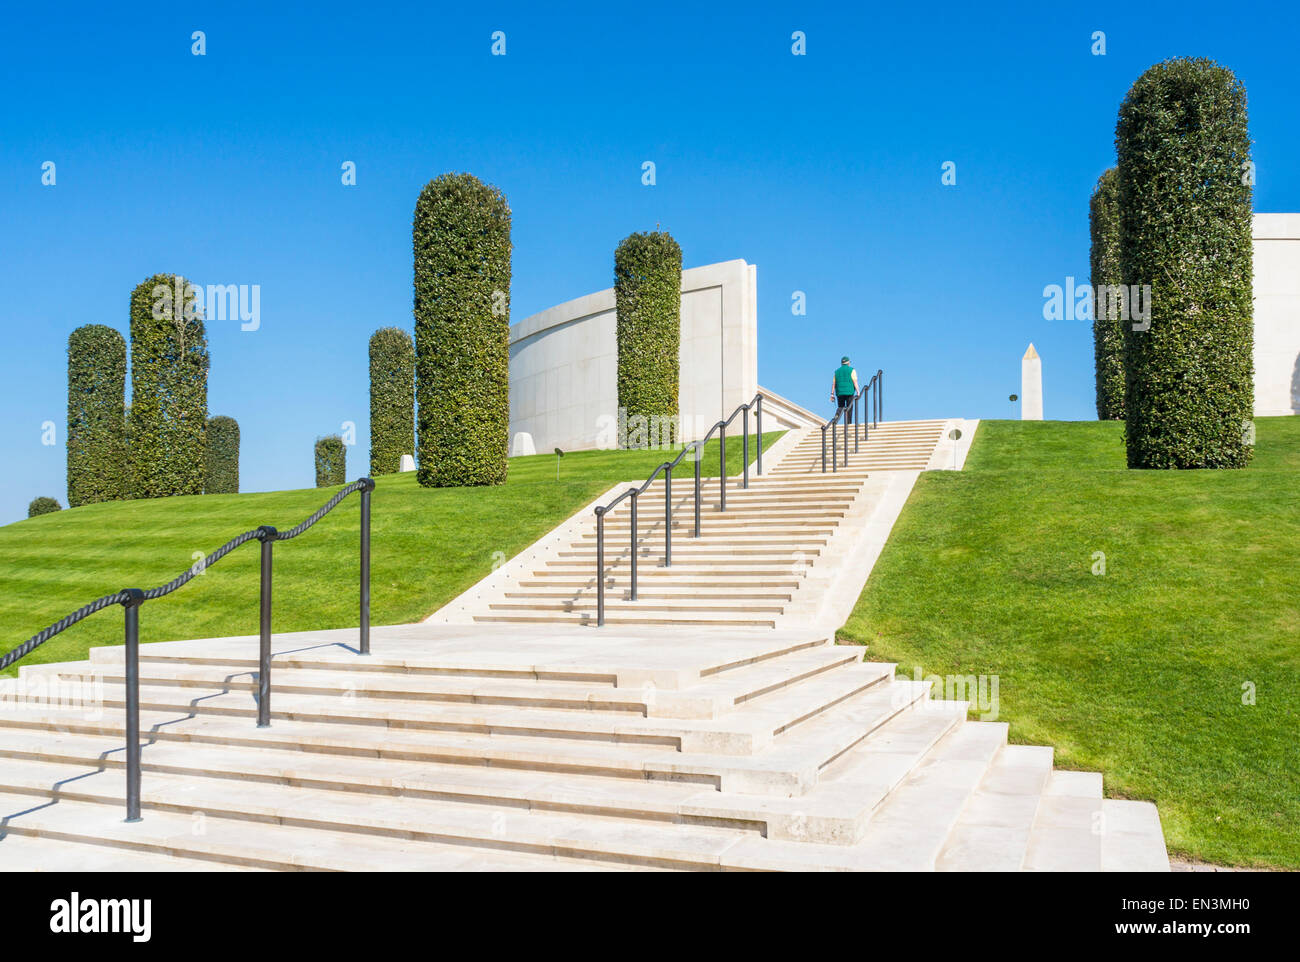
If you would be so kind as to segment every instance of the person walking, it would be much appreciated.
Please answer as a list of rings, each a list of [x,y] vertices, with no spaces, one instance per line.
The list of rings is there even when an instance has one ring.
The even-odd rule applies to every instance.
[[[841,360],[841,364],[835,371],[833,377],[832,398],[837,404],[837,413],[841,410],[848,408],[845,424],[851,424],[853,416],[853,400],[859,390],[856,369],[851,366],[849,356],[844,356]]]

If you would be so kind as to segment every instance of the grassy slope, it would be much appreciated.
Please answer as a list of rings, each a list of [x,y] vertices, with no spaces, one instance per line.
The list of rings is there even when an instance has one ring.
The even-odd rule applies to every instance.
[[[372,506],[372,621],[378,625],[421,620],[491,571],[496,552],[509,558],[618,481],[645,477],[666,457],[662,451],[591,451],[566,454],[556,483],[554,454],[511,459],[507,484],[493,488],[420,489],[413,474],[380,477]],[[307,489],[272,493],[183,497],[90,505],[0,527],[0,651],[6,651],[62,616],[97,597],[128,587],[152,587],[166,582],[194,563],[194,552],[207,553],[236,534],[264,523],[287,529],[307,517],[336,490]],[[277,632],[357,625],[358,499],[354,494],[305,534],[275,547],[274,627]],[[258,626],[258,545],[244,545],[182,589],[141,609],[141,640],[156,641],[256,633]],[[46,643],[20,664],[82,659],[90,646],[121,643],[122,618],[118,610],[100,612]],[[719,472],[716,440],[706,452],[701,473],[714,478]],[[727,450],[729,474],[741,471],[741,444],[734,437]],[[694,474],[685,461],[675,474],[682,480]],[[781,435],[776,432],[764,436],[768,447]]]
[[[1001,719],[1010,722],[1012,741],[1055,745],[1058,767],[1104,770],[1107,794],[1157,801],[1171,851],[1218,863],[1300,868],[1300,592],[1296,582],[1300,567],[1300,418],[1259,419],[1255,461],[1243,471],[1147,472],[1125,470],[1121,423],[982,422],[965,472],[923,474],[841,637],[869,644],[869,657],[898,661],[902,672],[999,674]],[[1257,705],[1243,706],[1243,684],[1255,685]],[[1105,575],[1091,573],[1097,551],[1105,552]]]

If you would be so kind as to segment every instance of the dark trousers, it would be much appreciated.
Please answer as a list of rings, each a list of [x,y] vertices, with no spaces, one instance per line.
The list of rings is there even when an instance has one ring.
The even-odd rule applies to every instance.
[[[849,424],[853,424],[853,403],[855,395],[837,395],[837,413],[841,410],[848,409],[844,423]]]

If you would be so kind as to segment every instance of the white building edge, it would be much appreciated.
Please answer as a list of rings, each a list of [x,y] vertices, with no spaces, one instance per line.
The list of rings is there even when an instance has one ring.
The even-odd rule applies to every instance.
[[[618,427],[616,315],[614,290],[609,288],[561,304],[520,320],[510,328],[510,433],[529,433],[537,452],[617,447]],[[682,271],[679,407],[681,436],[685,441],[703,436],[711,426],[757,394],[757,312],[756,267],[738,259]],[[763,390],[764,431],[821,424],[824,419],[771,392]],[[739,419],[730,430],[740,432]]]
[[[1253,222],[1254,304],[1254,372],[1255,390],[1254,415],[1261,416],[1300,414],[1300,213],[1254,214]]]

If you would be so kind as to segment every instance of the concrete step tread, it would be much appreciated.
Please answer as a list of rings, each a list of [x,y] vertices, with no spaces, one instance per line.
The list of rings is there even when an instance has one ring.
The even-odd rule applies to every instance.
[[[203,819],[274,820],[348,834],[409,833],[422,840],[486,844],[531,851],[573,848],[587,855],[687,862],[687,867],[715,866],[721,852],[738,840],[743,830],[682,823],[665,824],[582,813],[531,810],[522,806],[494,806],[412,796],[370,796],[263,782],[205,779],[154,773],[142,781],[141,797],[146,823],[153,814],[168,810],[183,814],[203,813]],[[120,770],[105,770],[61,784],[57,790],[78,801],[98,803],[117,808],[125,795],[125,776]]]
[[[966,722],[943,738],[884,801],[868,825],[858,848],[874,860],[915,871],[931,871],[960,816],[1005,742],[1007,728],[1003,723]]]
[[[159,853],[131,851],[99,844],[76,842],[9,833],[0,835],[0,872],[21,872],[44,873],[58,872],[77,873],[107,872],[120,873],[149,872],[213,872],[260,871],[249,867],[226,864]]]
[[[272,723],[281,720],[387,727],[417,731],[461,732],[486,736],[505,735],[651,745],[664,750],[749,754],[767,745],[775,735],[849,693],[889,678],[892,666],[871,667],[850,665],[853,670],[808,678],[792,671],[754,676],[740,672],[728,685],[662,692],[647,686],[637,694],[650,714],[486,705],[426,705],[411,701],[347,696],[272,692]],[[254,719],[258,713],[255,693],[247,691],[215,691],[191,697],[193,689],[141,686],[141,707],[149,712]],[[115,722],[125,702],[125,686],[105,682],[102,692],[106,718]],[[743,703],[743,710],[732,709],[738,692],[769,692]]]
[[[1053,754],[1051,749],[1034,746],[1007,745],[1002,749],[962,812],[936,863],[936,869],[943,871],[1019,871],[1023,868],[1030,834],[1041,797],[1051,772]]]
[[[255,746],[294,749],[343,756],[364,756],[473,765],[491,765],[643,778],[687,777],[709,786],[745,792],[804,792],[816,784],[818,769],[919,697],[925,687],[909,681],[875,685],[790,729],[766,748],[752,755],[729,755],[712,752],[683,753],[629,743],[602,743],[539,736],[481,735],[304,721],[280,721],[263,730],[253,726],[249,718],[141,711],[141,728],[146,742],[202,742],[230,747]],[[56,754],[61,738],[89,734],[121,737],[122,718],[68,720],[67,713],[28,711],[5,714],[5,728],[19,728],[24,721],[47,739],[40,751]],[[17,741],[6,730],[0,749]]]
[[[9,821],[9,832],[55,840],[63,837],[124,848],[285,870],[372,871],[378,866],[405,871],[535,871],[610,870],[610,863],[557,857],[553,846],[546,852],[509,852],[459,844],[450,844],[293,825],[255,822],[161,811],[146,811],[140,823],[125,824],[120,807],[96,802],[61,801],[56,804],[24,809],[33,799],[16,795],[0,795],[0,811],[16,813]]]

